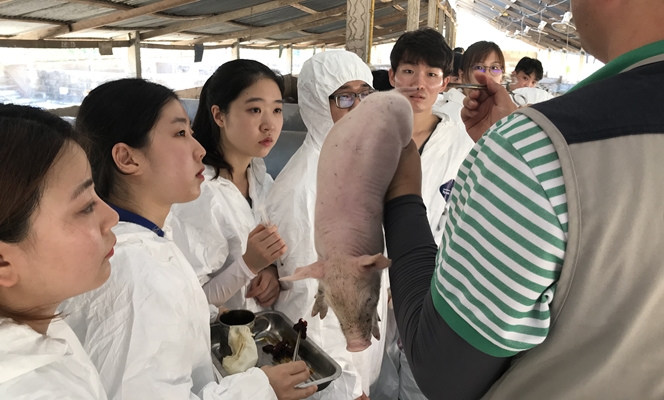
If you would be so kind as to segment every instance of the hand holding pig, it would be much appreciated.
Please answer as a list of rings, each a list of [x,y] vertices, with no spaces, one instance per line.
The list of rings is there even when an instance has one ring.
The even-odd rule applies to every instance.
[[[251,271],[256,274],[269,266],[273,263],[280,257],[285,254],[287,247],[285,243],[278,233],[276,226],[266,227],[262,225],[258,225],[249,235],[247,245],[247,249],[242,258]]]
[[[255,298],[258,303],[261,307],[269,307],[273,305],[279,296],[280,290],[279,278],[277,269],[274,265],[270,265],[269,267],[259,272],[257,277],[253,279],[250,285],[248,293],[246,295],[247,298]]]
[[[395,198],[410,194],[421,196],[421,186],[422,179],[420,155],[414,142],[412,139],[408,146],[402,151],[397,169],[387,190],[385,197],[385,203]]]
[[[303,361],[298,361],[274,366],[264,366],[261,369],[267,376],[271,385],[279,400],[297,400],[306,398],[314,394],[318,390],[316,385],[305,388],[295,388],[295,386],[300,384],[309,379],[310,375],[309,369]]]

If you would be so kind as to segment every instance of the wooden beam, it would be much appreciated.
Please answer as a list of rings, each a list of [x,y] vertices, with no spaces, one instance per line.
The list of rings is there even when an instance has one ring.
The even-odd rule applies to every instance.
[[[346,50],[354,53],[358,56],[365,62],[369,62],[370,56],[370,50],[371,46],[369,33],[372,28],[372,17],[375,12],[373,8],[374,4],[374,0],[347,0],[347,21],[345,30],[346,44]]]
[[[200,19],[195,21],[191,21],[174,24],[163,28],[142,33],[143,40],[151,39],[156,37],[217,24],[269,11],[289,5],[295,4],[303,0],[274,0],[269,2],[224,13],[214,16]]]
[[[314,10],[310,8],[297,3],[293,4],[290,6],[299,10],[307,13],[312,15],[317,13],[319,11]]]
[[[14,16],[0,15],[0,20],[5,20],[25,22],[34,23],[44,24],[59,25],[67,25],[66,22],[48,19],[28,17],[22,16]]]
[[[420,0],[408,0],[408,5],[407,12],[408,16],[407,23],[407,30],[410,31],[415,30],[419,27],[420,13]]]
[[[264,38],[270,35],[284,33],[296,30],[308,29],[316,26],[323,25],[345,19],[345,6],[340,6],[323,12],[282,23],[259,28],[255,28],[226,33],[218,35],[206,36],[193,40],[175,42],[176,45],[191,45],[201,43],[218,41],[236,38],[249,38],[253,39]]]
[[[68,33],[82,31],[129,19],[191,3],[199,0],[163,0],[158,2],[129,10],[119,11],[97,17],[90,18],[75,22],[67,26],[62,26],[43,29],[15,36],[16,39],[29,39],[36,40],[59,36]]]
[[[26,40],[4,39],[0,39],[0,48],[8,47],[9,48],[31,48],[54,49],[85,48],[98,48],[100,41],[78,40]],[[111,43],[113,47],[129,47],[130,44],[128,40],[122,41],[109,41],[106,43]]]
[[[127,4],[121,3],[117,3],[112,1],[106,0],[65,0],[69,3],[75,3],[82,4],[93,5],[106,8],[118,10],[130,10],[140,7]],[[183,19],[187,20],[198,19],[202,17],[199,15],[178,15],[158,12],[152,14],[162,18],[182,20]]]
[[[280,40],[275,41],[269,44],[269,46],[273,46],[293,44],[314,41],[318,41],[322,39],[336,38],[338,36],[345,36],[346,27],[335,30],[317,34],[309,34],[306,36],[292,39]],[[406,18],[405,13],[399,13],[376,19],[376,24],[384,25],[402,20]],[[374,26],[374,36],[380,35],[384,32],[380,29],[386,29]],[[381,9],[380,5],[377,9]]]
[[[427,26],[431,28],[437,29],[438,21],[438,0],[429,0],[428,3],[428,7]]]

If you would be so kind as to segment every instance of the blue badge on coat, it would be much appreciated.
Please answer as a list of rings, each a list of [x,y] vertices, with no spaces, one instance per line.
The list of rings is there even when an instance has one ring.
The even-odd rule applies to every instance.
[[[450,196],[455,183],[455,179],[452,179],[440,186],[440,192],[444,198],[446,202],[449,201]]]

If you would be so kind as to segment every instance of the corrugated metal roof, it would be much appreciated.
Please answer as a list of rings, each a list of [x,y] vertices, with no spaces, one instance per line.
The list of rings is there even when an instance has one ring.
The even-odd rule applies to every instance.
[[[168,10],[168,14],[183,15],[203,15],[218,14],[261,4],[266,2],[266,0],[199,0],[199,1]]]
[[[270,11],[235,20],[235,21],[239,23],[261,27],[267,26],[290,21],[299,18],[308,16],[310,14],[288,6],[287,7],[283,7]]]

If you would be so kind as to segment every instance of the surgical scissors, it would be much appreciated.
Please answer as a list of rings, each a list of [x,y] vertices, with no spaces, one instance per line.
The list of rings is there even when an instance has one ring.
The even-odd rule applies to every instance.
[[[526,106],[528,103],[526,97],[521,94],[515,92],[510,88],[509,84],[503,85],[504,86],[516,105],[520,107]],[[451,88],[462,89],[467,89],[486,90],[488,86],[480,84],[456,83],[451,83],[447,86]]]

